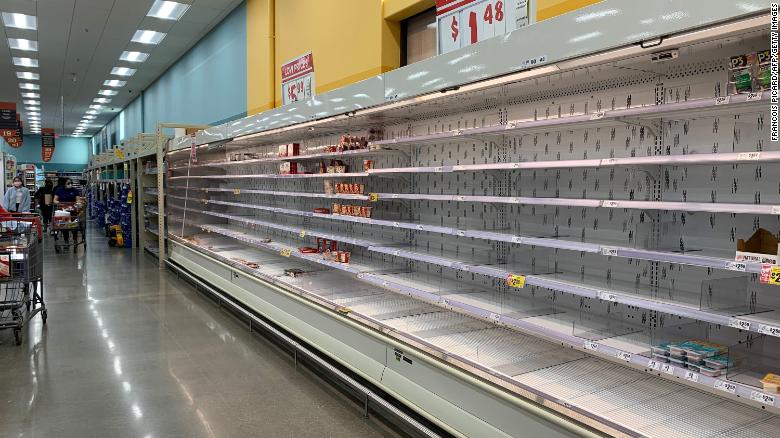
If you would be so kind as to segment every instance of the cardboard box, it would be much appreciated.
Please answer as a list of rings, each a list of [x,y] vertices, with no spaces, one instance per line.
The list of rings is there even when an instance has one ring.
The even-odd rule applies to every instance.
[[[737,250],[735,256],[735,261],[754,262],[772,264],[776,265],[780,259],[780,241],[770,232],[760,227],[748,240],[740,239],[737,242]]]
[[[0,277],[11,277],[10,268],[10,254],[0,254]]]

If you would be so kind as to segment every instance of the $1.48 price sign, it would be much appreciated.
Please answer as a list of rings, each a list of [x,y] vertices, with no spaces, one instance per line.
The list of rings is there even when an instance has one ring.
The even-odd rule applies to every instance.
[[[438,49],[440,54],[446,53],[511,31],[529,24],[529,0],[437,0]]]

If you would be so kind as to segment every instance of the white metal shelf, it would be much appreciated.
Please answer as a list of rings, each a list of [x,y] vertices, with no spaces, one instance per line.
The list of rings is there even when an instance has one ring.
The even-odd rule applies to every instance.
[[[232,175],[201,175],[177,176],[169,177],[169,180],[196,180],[200,179],[213,180],[225,179],[223,180],[248,179],[290,179],[343,178],[349,178],[366,177],[370,175],[365,172],[354,172],[352,173],[324,173],[302,174],[254,174]]]
[[[208,188],[180,186],[170,186],[168,190],[187,191],[201,191],[205,193],[213,192],[218,193],[249,194],[258,194],[274,196],[296,197],[317,198],[340,199],[369,201],[369,195],[345,194],[341,194],[335,193],[331,194],[303,192],[278,191],[272,190],[246,189],[222,188]]]
[[[394,244],[365,240],[318,230],[309,226],[287,226],[251,218],[190,208],[171,207],[193,213],[223,218],[250,225],[266,227],[296,234],[302,237],[311,236],[326,238],[362,247],[369,251],[426,263],[463,272],[468,272],[502,280],[518,275],[525,277],[525,285],[536,286],[573,295],[652,310],[743,330],[780,337],[780,320],[768,320],[764,317],[745,314],[736,314],[723,311],[703,309],[694,305],[656,298],[615,288],[605,283],[587,283],[555,274],[549,275],[525,274],[522,267],[515,267],[493,263],[484,259],[464,260],[448,253],[436,253],[411,246]]]
[[[607,243],[571,241],[560,238],[526,236],[480,230],[467,230],[400,221],[373,219],[342,215],[325,214],[246,203],[212,200],[170,195],[174,199],[194,201],[198,203],[218,205],[250,209],[301,217],[310,217],[327,220],[358,223],[418,231],[438,233],[454,236],[511,243],[523,245],[600,254],[612,257],[633,258],[711,268],[721,270],[756,273],[761,273],[762,264],[757,262],[736,262],[732,259],[707,255],[697,251],[691,253],[662,251],[628,247]],[[206,191],[226,191],[235,193],[235,189],[202,189]],[[239,193],[256,193],[265,191],[247,190]]]
[[[272,251],[285,257],[292,257],[353,274],[358,279],[391,291],[412,297],[436,306],[509,327],[570,346],[618,363],[630,364],[651,373],[668,378],[678,378],[678,382],[724,392],[751,400],[757,400],[762,394],[767,405],[775,407],[775,396],[764,393],[755,387],[723,378],[714,378],[692,372],[684,368],[658,362],[644,355],[614,347],[611,342],[621,345],[631,345],[620,340],[621,336],[596,340],[576,336],[571,329],[570,321],[559,312],[546,313],[538,308],[536,312],[524,313],[524,307],[533,301],[514,297],[521,300],[517,305],[503,310],[489,300],[475,301],[470,298],[475,294],[480,294],[479,290],[432,291],[431,287],[409,280],[408,276],[398,279],[394,278],[395,274],[371,273],[372,269],[360,264],[359,257],[354,257],[350,264],[335,263],[324,259],[320,254],[303,254],[298,252],[293,243],[273,242],[228,227],[209,225],[200,227],[207,231],[237,240],[258,248]],[[649,344],[642,346],[642,352],[649,354]],[[619,374],[625,378],[627,371],[621,370]],[[483,291],[488,294],[497,292]],[[533,387],[539,387],[528,382]]]
[[[759,93],[743,94],[713,98],[694,99],[682,102],[645,106],[538,120],[511,121],[506,124],[479,128],[461,129],[431,134],[398,138],[372,142],[371,145],[381,146],[450,141],[460,141],[466,138],[510,134],[515,135],[526,133],[543,132],[558,129],[584,129],[625,124],[642,125],[642,121],[651,121],[655,119],[671,119],[682,120],[716,116],[726,114],[734,114],[739,112],[760,111],[766,110],[766,104],[770,99],[769,91]]]
[[[305,161],[312,160],[348,158],[352,157],[371,156],[390,153],[398,153],[399,151],[391,149],[375,147],[370,148],[337,152],[328,152],[308,153],[292,156],[271,156],[259,158],[243,160],[217,161],[198,164],[171,166],[170,170],[180,170],[215,167],[219,168],[266,163],[273,163],[293,161]]]

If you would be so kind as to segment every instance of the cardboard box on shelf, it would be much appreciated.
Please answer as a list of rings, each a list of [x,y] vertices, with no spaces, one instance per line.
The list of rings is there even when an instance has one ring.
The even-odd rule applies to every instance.
[[[755,262],[773,264],[778,264],[780,249],[780,241],[770,232],[760,227],[748,240],[738,239],[735,257],[735,261]]]

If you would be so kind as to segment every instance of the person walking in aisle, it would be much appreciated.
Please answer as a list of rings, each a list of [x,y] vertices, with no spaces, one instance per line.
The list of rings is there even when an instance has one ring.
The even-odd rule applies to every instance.
[[[20,212],[27,213],[30,211],[31,201],[29,190],[23,184],[22,178],[18,176],[13,179],[13,185],[6,190],[3,200],[3,207],[10,212]]]
[[[74,188],[72,180],[69,178],[61,179],[60,180],[61,185],[54,190],[54,202],[55,206],[62,203],[71,203],[75,202],[80,194],[78,189]],[[63,235],[65,243],[69,243],[71,233],[67,230],[63,230]],[[74,229],[72,231],[74,242],[77,242],[78,238],[78,231]]]
[[[54,189],[52,179],[46,179],[43,187],[39,188],[35,194],[35,198],[37,201],[40,208],[43,219],[44,230],[48,229],[53,212],[53,201]]]

